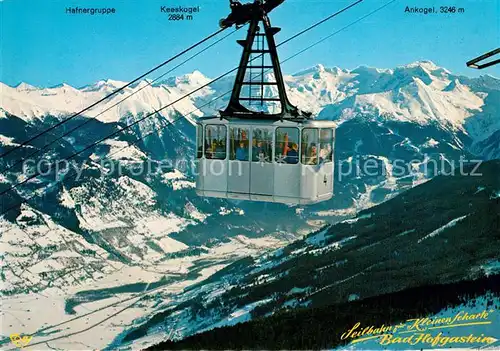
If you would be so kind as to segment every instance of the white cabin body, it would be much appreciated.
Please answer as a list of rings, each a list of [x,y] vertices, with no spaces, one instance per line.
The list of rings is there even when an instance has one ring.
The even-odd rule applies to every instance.
[[[201,196],[295,204],[312,204],[330,199],[333,195],[335,123],[330,121],[303,120],[305,121],[246,119],[213,117],[201,119],[197,125],[196,166],[196,193]]]

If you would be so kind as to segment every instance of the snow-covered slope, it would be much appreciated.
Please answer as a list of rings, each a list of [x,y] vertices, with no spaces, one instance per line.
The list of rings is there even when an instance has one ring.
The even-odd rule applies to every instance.
[[[163,326],[167,325],[178,333],[174,340],[205,331],[276,314],[292,309],[301,310],[330,306],[342,316],[345,312],[337,305],[431,284],[447,284],[497,273],[500,248],[498,223],[500,203],[493,197],[500,185],[500,160],[485,162],[480,168],[481,177],[460,176],[437,177],[382,204],[364,211],[355,218],[327,227],[279,249],[256,258],[245,258],[219,272],[216,276],[178,296],[180,300],[162,305],[147,321],[138,321],[136,327],[123,338],[118,338],[117,342],[137,342],[136,347],[142,349],[164,337]],[[223,348],[252,348],[238,345],[230,340],[223,340]],[[240,325],[233,335],[249,336]],[[261,319],[260,329],[274,325]],[[283,324],[290,320],[291,315],[281,314]],[[358,313],[370,313],[366,303]],[[288,337],[286,333],[273,335],[279,340]],[[206,344],[195,348],[208,349],[214,346]],[[190,345],[180,345],[179,349],[191,349]],[[320,321],[322,314],[316,309],[310,313],[316,312]],[[315,326],[309,318],[303,323]],[[321,323],[333,323],[328,319],[323,319]],[[410,305],[407,309],[414,310],[417,305]],[[310,349],[315,347],[296,347],[300,349]],[[256,348],[267,348],[261,344]]]

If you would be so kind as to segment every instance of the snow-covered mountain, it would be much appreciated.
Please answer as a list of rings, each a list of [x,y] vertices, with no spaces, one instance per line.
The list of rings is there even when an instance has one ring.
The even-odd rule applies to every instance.
[[[500,128],[500,121],[497,117],[500,80],[487,75],[476,78],[455,75],[429,61],[421,61],[392,69],[381,69],[363,66],[350,71],[336,67],[327,69],[321,64],[286,77],[290,99],[303,110],[310,111],[321,119],[331,119],[342,122],[360,115],[374,115],[395,121],[418,123],[422,125],[438,122],[467,132],[474,141],[484,140]],[[38,88],[22,82],[14,88],[0,82],[2,94],[2,111],[27,120],[39,119],[49,115],[63,117],[80,110],[127,83],[108,79],[80,88],[75,88],[65,84],[49,88]],[[192,73],[148,84],[152,81],[144,80],[129,87],[107,101],[91,109],[85,115],[91,117],[98,115],[97,119],[104,122],[118,122],[130,115],[151,112],[175,100],[196,88],[208,83],[210,79],[197,70]],[[189,115],[191,121],[203,114],[195,108],[230,90],[233,77],[229,77],[205,88],[167,109]],[[205,115],[209,112],[213,113],[226,104],[228,95],[202,110]],[[135,95],[115,107],[109,108],[131,93]]]
[[[302,109],[313,112],[317,118],[338,121],[335,157],[337,161],[335,197],[330,201],[305,208],[201,198],[195,195],[190,169],[163,165],[164,159],[189,161],[193,155],[195,117],[214,114],[228,103],[229,94],[216,98],[231,90],[233,78],[228,77],[198,92],[72,160],[71,167],[76,170],[54,182],[54,169],[1,197],[0,210],[15,208],[0,220],[2,256],[2,293],[10,295],[6,306],[14,306],[21,301],[36,304],[26,293],[43,293],[47,306],[59,306],[53,320],[42,321],[22,311],[12,316],[27,321],[27,331],[39,331],[44,323],[53,326],[63,320],[71,330],[80,328],[80,322],[72,320],[73,314],[81,315],[105,305],[108,311],[121,311],[127,299],[139,299],[141,308],[119,312],[125,321],[118,328],[113,320],[99,325],[104,340],[98,341],[84,335],[71,338],[72,342],[93,342],[92,347],[103,348],[132,322],[150,312],[157,301],[148,297],[159,291],[176,292],[207,277],[243,256],[256,254],[282,246],[315,230],[325,224],[342,220],[427,180],[435,173],[426,166],[437,160],[449,166],[461,158],[498,158],[500,154],[500,80],[490,76],[471,78],[456,75],[425,60],[393,69],[358,68],[351,71],[319,65],[286,77],[290,99]],[[198,71],[148,85],[148,81],[139,82],[47,135],[0,160],[0,171],[77,126],[86,125],[53,144],[45,157],[48,161],[60,159],[166,105],[211,80]],[[25,83],[12,87],[0,83],[0,153],[4,153],[35,134],[102,98],[126,83],[107,79],[78,89],[65,84],[50,88],[37,88]],[[23,179],[33,168],[18,166],[0,174],[0,192]],[[371,160],[378,166],[375,174],[344,172],[346,167],[359,167]],[[395,164],[396,159],[412,167],[398,174]],[[152,166],[153,171],[146,174],[134,171],[142,165]],[[168,123],[181,115],[187,115],[172,126]],[[136,93],[122,103],[112,107],[130,93]],[[8,332],[18,332],[16,322]]]
[[[128,83],[109,79],[79,88],[75,88],[67,84],[63,84],[48,88],[38,88],[22,82],[14,88],[0,83],[2,94],[2,110],[26,120],[41,119],[49,115],[62,118],[79,111]],[[137,115],[141,113],[151,112],[178,99],[195,88],[206,83],[210,80],[199,72],[195,72],[183,76],[169,79],[152,84],[148,80],[144,80],[130,86],[108,100],[87,111],[85,115],[89,117],[94,117],[103,122],[117,122],[123,119],[128,115]],[[192,99],[185,99],[175,104],[175,109],[181,113],[186,114],[196,109]],[[193,99],[201,95],[210,95],[213,91],[208,87],[193,95]],[[134,95],[116,106],[111,107],[119,102],[126,96],[133,93]],[[193,117],[201,116],[200,112],[196,111]],[[173,112],[174,108],[167,108],[167,112]]]

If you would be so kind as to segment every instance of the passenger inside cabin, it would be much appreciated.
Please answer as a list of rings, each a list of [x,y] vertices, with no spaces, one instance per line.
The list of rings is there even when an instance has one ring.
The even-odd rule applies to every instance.
[[[298,150],[298,146],[296,143],[292,143],[291,149],[288,149],[286,155],[286,156],[284,159],[286,163],[291,164],[297,164],[298,162],[298,155],[299,157]]]
[[[236,151],[236,159],[240,161],[248,161],[248,152],[244,142],[242,140],[239,144],[239,146]]]
[[[213,159],[213,151],[212,146],[208,147],[206,145],[205,150],[205,155],[207,159]]]
[[[288,133],[285,133],[284,138],[283,150],[283,154],[285,157],[290,149],[289,142],[289,138]]]
[[[317,148],[315,144],[312,144],[307,157],[306,158],[306,164],[309,165],[316,165],[317,163]]]
[[[327,162],[332,160],[332,149],[331,144],[327,143],[322,145],[319,156],[320,156],[320,162]]]
[[[252,151],[252,160],[255,162],[260,161],[264,161],[266,157],[262,142],[263,141],[259,141],[253,146]]]
[[[226,157],[225,141],[221,140],[218,143],[214,142],[212,147],[215,152],[214,158],[221,159],[225,159]]]

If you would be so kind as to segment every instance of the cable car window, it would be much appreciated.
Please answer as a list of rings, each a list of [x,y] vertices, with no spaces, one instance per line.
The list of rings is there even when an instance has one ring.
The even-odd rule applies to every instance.
[[[201,125],[199,124],[197,124],[197,140],[196,144],[197,150],[197,158],[201,158],[203,155],[203,129]]]
[[[268,129],[258,128],[253,129],[252,152],[252,162],[272,162],[272,131]]]
[[[318,129],[304,128],[302,131],[301,158],[301,162],[305,165],[318,165]]]
[[[207,125],[205,131],[205,157],[208,159],[219,159],[221,160],[226,158],[226,139],[227,131],[226,126],[220,125]]]
[[[249,160],[249,128],[244,128],[230,127],[230,160],[247,161]]]
[[[320,134],[320,153],[319,151],[320,162],[332,162],[333,160],[333,130],[331,129],[321,129]]]
[[[299,150],[298,146],[299,140],[299,128],[279,127],[276,130],[276,138],[275,159],[277,163],[297,164],[299,161]]]

